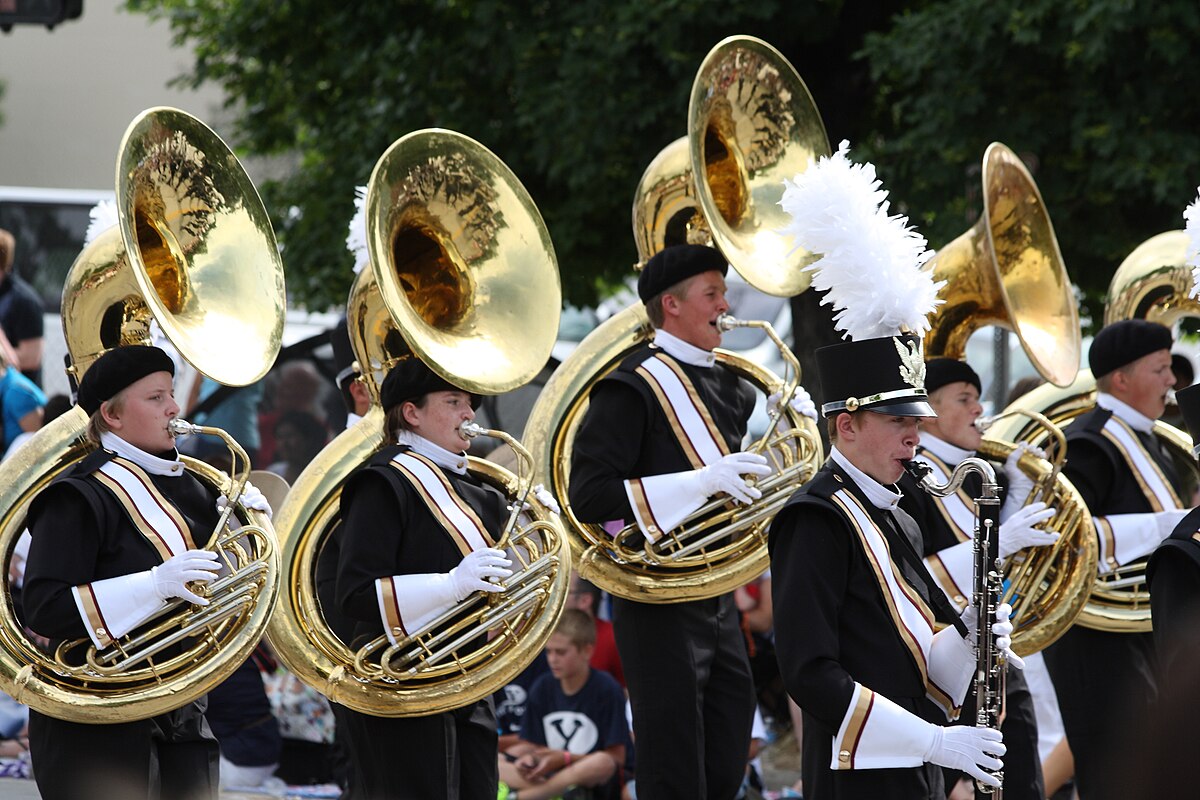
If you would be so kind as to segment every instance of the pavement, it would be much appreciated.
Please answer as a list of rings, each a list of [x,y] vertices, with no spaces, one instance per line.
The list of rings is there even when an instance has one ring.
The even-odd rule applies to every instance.
[[[776,793],[784,787],[790,787],[800,776],[798,747],[790,731],[784,731],[763,749],[761,756],[767,792]],[[0,778],[0,800],[38,800],[40,795],[33,779]],[[295,791],[280,794],[250,793],[221,791],[220,800],[261,800],[265,797],[279,797],[295,799],[329,795],[318,795],[301,787],[295,787]]]

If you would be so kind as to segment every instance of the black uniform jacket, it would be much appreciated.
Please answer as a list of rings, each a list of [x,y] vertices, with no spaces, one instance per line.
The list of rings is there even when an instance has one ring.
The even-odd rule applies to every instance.
[[[1078,418],[1065,430],[1068,443],[1068,459],[1063,471],[1079,491],[1090,511],[1095,516],[1151,512],[1153,509],[1139,483],[1131,474],[1128,466],[1113,444],[1099,433],[1113,413],[1109,410],[1097,407]],[[1182,488],[1174,464],[1157,452],[1148,449],[1148,454],[1157,462],[1178,494]]]
[[[390,446],[382,450],[348,480],[341,494],[342,538],[337,583],[338,602],[345,614],[356,621],[353,646],[358,647],[383,634],[375,583],[377,579],[395,575],[449,572],[461,562],[463,555],[414,488],[389,462],[398,454],[409,449],[404,446]],[[498,537],[508,516],[506,497],[497,489],[469,474],[461,476],[449,470],[442,470],[454,490],[478,513],[488,532],[494,537]]]
[[[1173,688],[1195,677],[1187,673],[1200,661],[1200,579],[1200,507],[1191,511],[1153,553],[1147,565],[1146,574],[1150,590],[1155,643],[1162,673]]]
[[[626,358],[618,368],[597,383],[591,391],[589,408],[576,436],[568,494],[575,514],[583,522],[598,523],[614,520],[633,521],[633,512],[624,487],[625,480],[693,469],[660,404],[645,381],[634,372],[642,362],[661,351],[647,344]],[[740,452],[754,402],[754,390],[721,364],[706,368],[678,362],[695,387],[731,452]]]
[[[109,490],[93,477],[93,473],[115,456],[111,451],[96,450],[48,485],[34,500],[26,522],[33,536],[26,570],[23,597],[27,625],[36,632],[51,639],[78,639],[88,635],[71,591],[73,587],[105,579],[145,571],[164,562],[160,554],[135,527]],[[218,518],[215,493],[188,471],[179,476],[149,475],[156,489],[179,510],[190,528],[195,546],[204,547],[214,530]]]
[[[777,655],[787,690],[805,712],[804,773],[806,797],[925,797],[933,789],[927,769],[831,770],[832,743],[847,712],[857,682],[927,721],[945,725],[946,717],[927,698],[923,674],[903,642],[853,527],[830,498],[843,488],[855,495],[885,536],[894,560],[905,557],[924,585],[912,584],[919,594],[931,600],[936,619],[949,625],[958,622],[957,616],[907,540],[894,531],[885,514],[871,505],[857,485],[831,460],[796,493],[774,519],[769,535]]]

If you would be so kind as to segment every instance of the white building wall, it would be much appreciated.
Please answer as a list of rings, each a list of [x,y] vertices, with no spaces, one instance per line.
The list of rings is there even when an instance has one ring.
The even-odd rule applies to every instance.
[[[118,147],[128,123],[143,109],[159,105],[175,106],[202,119],[220,135],[228,140],[228,112],[221,110],[222,92],[210,86],[197,91],[168,88],[167,83],[188,69],[192,62],[191,53],[172,47],[168,24],[118,8],[120,0],[84,0],[83,15],[49,31],[40,26],[16,25],[9,34],[0,34],[0,80],[7,86],[0,100],[0,185],[113,190]]]

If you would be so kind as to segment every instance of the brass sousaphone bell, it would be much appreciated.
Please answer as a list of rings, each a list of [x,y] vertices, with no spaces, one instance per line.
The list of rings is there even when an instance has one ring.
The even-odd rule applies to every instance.
[[[519,180],[493,153],[466,136],[448,130],[421,130],[398,139],[377,162],[368,186],[366,216],[370,265],[354,281],[347,307],[348,331],[361,375],[374,400],[367,416],[328,445],[301,474],[275,517],[290,592],[282,597],[268,633],[282,662],[304,682],[337,703],[380,718],[426,715],[466,705],[496,691],[525,668],[545,645],[565,604],[571,571],[559,519],[529,493],[533,465],[522,464],[516,474],[486,460],[470,457],[470,472],[504,490],[517,509],[527,499],[531,520],[515,525],[506,542],[519,564],[502,592],[489,599],[474,595],[435,622],[392,647],[383,637],[356,650],[328,624],[335,611],[326,607],[317,583],[318,562],[340,523],[339,502],[344,481],[381,448],[383,423],[378,390],[389,368],[402,358],[419,358],[450,383],[475,394],[498,394],[526,384],[547,364],[557,333],[562,291],[552,244],[539,212]],[[484,636],[486,645],[471,649]]]
[[[947,282],[938,295],[944,302],[934,311],[924,345],[926,357],[964,358],[969,334],[984,325],[994,325],[1013,331],[1036,370],[1053,386],[1070,386],[1079,367],[1081,344],[1077,307],[1048,212],[1037,187],[1022,161],[1005,145],[993,142],[984,153],[981,171],[983,211],[977,224],[939,251],[926,265],[935,280]],[[1087,600],[1097,556],[1094,527],[1081,497],[1061,472],[1066,444],[1055,425],[1036,414],[1021,414],[1021,422],[1040,427],[1050,462],[1027,452],[1019,459],[1018,466],[1036,485],[1027,502],[1044,501],[1058,509],[1057,515],[1042,527],[1061,534],[1056,545],[1024,550],[1007,563],[1005,601],[1013,605],[1015,651],[1026,654],[1038,651],[1061,636],[1073,622]],[[1012,438],[1004,434],[1017,422],[997,416],[978,450],[980,456],[1001,465],[1024,437]]]
[[[274,362],[282,339],[285,294],[282,263],[267,214],[249,177],[223,141],[199,120],[173,108],[151,108],[134,119],[122,140],[116,173],[118,225],[101,234],[76,259],[65,282],[62,317],[73,377],[79,379],[101,354],[119,346],[151,343],[151,324],[156,323],[181,355],[202,374],[227,385],[245,385],[260,379]],[[89,640],[63,644],[55,654],[45,654],[27,636],[14,612],[11,590],[0,601],[0,687],[19,701],[55,718],[88,723],[142,720],[188,704],[220,683],[247,658],[266,627],[278,586],[278,556],[270,523],[263,514],[237,505],[234,515],[246,525],[235,535],[218,528],[208,546],[217,549],[231,572],[206,585],[211,604],[199,609],[182,602],[142,632],[80,660],[61,657],[90,649]],[[7,565],[23,529],[30,502],[43,487],[93,449],[82,439],[88,419],[76,405],[40,431],[0,468],[0,554]],[[184,457],[188,470],[222,494],[237,495],[249,472],[244,452],[225,434],[226,442],[247,466],[232,479],[205,463]],[[155,655],[165,646],[184,648],[172,657]]]
[[[786,216],[778,206],[785,178],[791,178],[830,151],[823,125],[808,90],[789,62],[769,44],[748,36],[725,38],[706,56],[694,80],[689,107],[687,137],[670,144],[649,164],[634,195],[633,234],[642,263],[667,245],[669,228],[690,229],[691,241],[711,241],[755,289],[788,297],[806,289],[810,278],[800,270],[812,258],[807,252],[791,250],[778,232]],[[748,582],[767,569],[766,528],[775,512],[799,484],[816,470],[821,454],[815,424],[783,404],[784,432],[774,436],[774,421],[757,446],[778,469],[758,484],[765,496],[751,506],[735,510],[714,508],[727,505],[715,500],[698,513],[705,520],[666,537],[666,548],[636,546],[630,527],[614,538],[599,526],[579,522],[568,500],[562,510],[579,574],[614,595],[643,602],[666,603],[716,596]],[[551,376],[528,419],[525,442],[543,473],[538,477],[562,502],[567,500],[574,437],[586,411],[591,387],[653,335],[643,305],[638,301],[595,329]],[[717,349],[717,358],[767,395],[781,389],[788,397],[799,381],[799,368],[789,349],[775,338],[793,371],[785,380],[731,352]],[[739,323],[760,327],[775,336],[763,323]]]

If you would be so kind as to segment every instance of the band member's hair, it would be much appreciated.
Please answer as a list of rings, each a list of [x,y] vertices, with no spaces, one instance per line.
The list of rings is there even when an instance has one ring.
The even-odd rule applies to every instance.
[[[101,408],[91,415],[88,422],[85,435],[87,440],[93,444],[99,446],[101,434],[112,430],[103,416],[103,403]],[[124,410],[125,392],[121,391],[105,402],[111,412],[120,413]]]
[[[401,430],[410,430],[411,427],[403,415],[402,408],[406,402],[410,402],[420,409],[424,409],[428,399],[428,393],[415,398],[401,402],[393,406],[386,412],[383,432],[385,445],[394,444],[398,435]]]
[[[594,619],[579,609],[565,609],[562,614],[554,632],[564,636],[573,644],[580,648],[594,645],[596,640],[596,628]]]
[[[670,295],[680,300],[684,300],[696,275],[693,275],[675,284],[652,297],[645,305],[648,318],[653,328],[660,329],[664,322],[665,316],[662,306],[662,300],[666,295]]]

